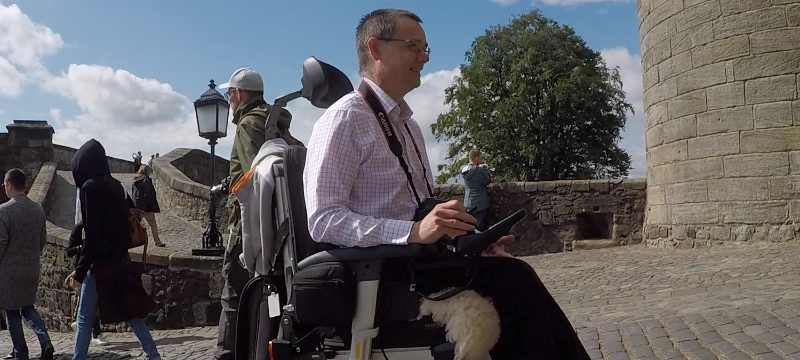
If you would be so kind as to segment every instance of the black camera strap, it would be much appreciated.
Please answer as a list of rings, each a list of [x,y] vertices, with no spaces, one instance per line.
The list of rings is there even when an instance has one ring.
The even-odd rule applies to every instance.
[[[422,206],[422,201],[417,192],[406,162],[403,157],[402,151],[402,146],[398,140],[393,127],[388,119],[388,115],[377,96],[366,81],[363,80],[358,90],[359,94],[364,98],[374,113],[387,140],[389,147],[393,154],[397,157],[410,185],[418,204]],[[413,143],[421,164],[423,164],[421,154],[406,124],[406,128]],[[428,182],[425,174],[424,164],[423,166],[423,175],[430,195],[432,196],[433,193]]]

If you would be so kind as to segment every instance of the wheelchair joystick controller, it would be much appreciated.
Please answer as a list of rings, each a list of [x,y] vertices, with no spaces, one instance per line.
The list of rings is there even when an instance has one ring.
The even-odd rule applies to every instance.
[[[509,234],[511,230],[516,224],[527,216],[526,209],[520,209],[483,232],[470,231],[466,234],[452,238],[448,236],[443,237],[440,241],[447,249],[447,250],[460,256],[479,255],[502,237]]]

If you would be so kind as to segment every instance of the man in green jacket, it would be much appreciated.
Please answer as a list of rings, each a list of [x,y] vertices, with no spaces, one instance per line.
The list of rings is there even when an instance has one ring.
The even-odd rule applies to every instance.
[[[230,157],[229,184],[235,184],[251,167],[254,158],[263,144],[273,136],[266,133],[266,122],[272,107],[263,99],[263,81],[261,75],[250,68],[240,68],[234,72],[228,83],[220,85],[219,89],[227,89],[226,95],[233,115],[232,122],[236,125],[235,136]],[[249,277],[249,273],[237,261],[242,251],[240,225],[240,207],[235,195],[229,193],[227,204],[229,218],[223,231],[229,231],[229,238],[223,260],[222,273],[224,283],[221,298],[222,311],[220,315],[218,340],[215,358],[222,360],[233,359],[233,352],[236,322],[236,315],[240,294]],[[304,145],[299,141],[290,135],[289,130],[292,115],[284,108],[280,115],[277,126],[279,135],[290,145]]]

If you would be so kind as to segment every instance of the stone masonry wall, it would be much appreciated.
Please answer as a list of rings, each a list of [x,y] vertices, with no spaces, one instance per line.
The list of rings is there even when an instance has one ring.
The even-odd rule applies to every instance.
[[[77,149],[61,145],[53,144],[53,161],[59,164],[58,170],[64,170],[66,171],[71,170],[70,165],[72,159],[77,151]],[[111,157],[107,157],[108,164],[112,173],[131,173],[135,172],[133,160],[127,160]]]
[[[489,188],[491,207],[490,223],[498,221],[521,208],[525,208],[529,215],[512,229],[516,240],[508,249],[511,254],[519,256],[566,251],[575,249],[637,244],[642,242],[642,226],[644,217],[646,184],[645,179],[627,179],[623,180],[593,180],[589,181],[569,180],[522,183],[507,183],[491,184]],[[434,192],[437,199],[444,200],[456,199],[463,202],[464,190],[463,184],[436,185]]]
[[[636,0],[642,52],[647,158],[647,209],[644,229],[648,245],[689,247],[734,244],[761,237],[783,242],[798,238],[800,216],[800,97],[800,0]]]

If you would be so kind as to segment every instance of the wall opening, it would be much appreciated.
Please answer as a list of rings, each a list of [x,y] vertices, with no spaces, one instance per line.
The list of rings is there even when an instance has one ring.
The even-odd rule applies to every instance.
[[[587,240],[608,239],[612,239],[613,219],[613,213],[584,212],[577,215],[576,223],[577,227],[576,232],[576,240]]]

